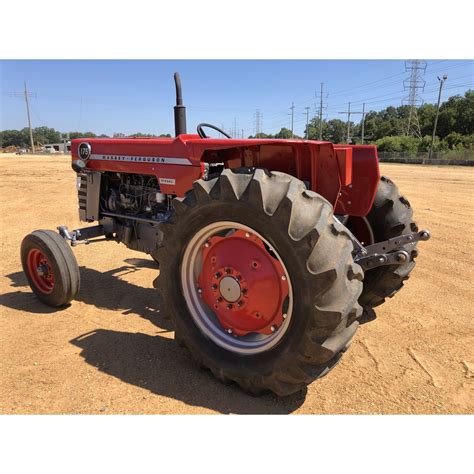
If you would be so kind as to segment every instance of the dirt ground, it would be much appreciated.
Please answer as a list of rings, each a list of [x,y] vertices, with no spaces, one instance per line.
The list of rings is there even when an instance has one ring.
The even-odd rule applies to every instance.
[[[74,172],[70,168],[69,156],[41,157],[0,155],[0,275],[0,413],[168,413],[308,413],[325,414],[348,413],[474,413],[474,394],[473,265],[474,169],[465,167],[425,167],[414,165],[382,165],[382,172],[394,180],[411,202],[420,228],[428,228],[432,233],[431,241],[421,243],[417,267],[401,293],[376,310],[377,319],[360,327],[353,344],[339,365],[324,378],[310,385],[306,392],[282,400],[270,394],[260,398],[249,397],[235,386],[223,386],[207,372],[196,367],[188,354],[174,343],[172,325],[166,318],[166,303],[158,300],[152,282],[158,271],[149,257],[114,243],[101,243],[77,246],[75,251],[81,270],[81,289],[76,301],[63,310],[55,311],[38,302],[30,290],[21,269],[19,254],[21,239],[30,231],[40,228],[55,229],[57,225],[79,226]]]

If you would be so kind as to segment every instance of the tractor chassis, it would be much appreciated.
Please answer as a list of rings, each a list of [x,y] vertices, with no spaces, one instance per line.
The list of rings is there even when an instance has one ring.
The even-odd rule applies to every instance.
[[[354,246],[353,256],[355,262],[361,266],[364,271],[378,267],[388,265],[401,265],[410,261],[410,254],[407,250],[407,246],[415,246],[416,242],[429,240],[431,236],[428,230],[422,230],[366,246],[362,245],[356,237],[351,233]],[[72,247],[82,243],[87,244],[107,240],[118,240],[114,235],[114,220],[109,216],[101,220],[101,224],[94,226],[77,229],[69,231],[67,226],[59,226],[57,229],[61,237],[70,242]],[[141,219],[155,225],[160,223],[147,219]],[[106,238],[98,238],[103,236]]]

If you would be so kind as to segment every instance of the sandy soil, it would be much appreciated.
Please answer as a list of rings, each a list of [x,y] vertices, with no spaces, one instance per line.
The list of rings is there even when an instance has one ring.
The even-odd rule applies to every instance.
[[[219,384],[207,371],[198,369],[188,355],[173,342],[173,327],[166,318],[166,303],[158,301],[152,282],[157,272],[154,262],[148,257],[111,242],[77,247],[75,251],[81,269],[82,285],[77,301],[61,311],[54,311],[38,302],[27,285],[19,259],[20,244],[24,235],[37,228],[54,228],[58,225],[79,226],[74,172],[70,169],[69,157],[37,157],[0,155],[0,244],[1,248],[0,307],[0,413],[401,413],[474,413],[474,396],[473,265],[474,169],[455,167],[427,167],[404,165],[382,165],[382,171],[396,182],[412,204],[420,227],[431,229],[433,238],[422,245],[417,267],[402,292],[377,310],[377,319],[360,328],[351,347],[339,365],[326,377],[309,386],[307,392],[283,400],[270,395],[259,398],[250,397],[236,387]]]

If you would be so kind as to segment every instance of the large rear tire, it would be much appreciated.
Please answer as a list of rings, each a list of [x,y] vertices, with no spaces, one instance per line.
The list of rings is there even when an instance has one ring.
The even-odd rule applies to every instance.
[[[413,220],[413,211],[408,200],[401,195],[397,187],[389,178],[382,175],[372,208],[366,219],[371,228],[375,242],[379,242],[403,235],[418,231],[418,227]],[[415,265],[414,259],[419,254],[416,245],[410,244],[404,248],[410,255],[410,261],[402,265],[395,265],[383,266],[366,271],[364,276],[363,289],[359,302],[364,308],[372,308],[383,304],[388,297],[393,297],[402,287],[404,283],[408,278]]]
[[[220,177],[208,181],[198,180],[184,199],[174,199],[175,214],[171,223],[163,225],[164,245],[155,256],[160,262],[161,272],[154,285],[161,289],[175,325],[176,339],[187,348],[200,365],[209,368],[216,377],[224,382],[234,381],[245,390],[254,393],[270,390],[282,397],[300,390],[334,366],[348,346],[357,328],[362,309],[357,302],[362,289],[363,271],[352,259],[353,246],[346,228],[333,218],[332,205],[318,194],[307,190],[302,182],[286,174],[257,169],[249,174],[225,170]]]
[[[24,238],[21,245],[21,260],[23,268],[31,288],[38,298],[44,303],[53,307],[60,307],[69,303],[78,294],[80,283],[79,267],[74,255],[66,241],[58,234],[50,230],[36,230]]]

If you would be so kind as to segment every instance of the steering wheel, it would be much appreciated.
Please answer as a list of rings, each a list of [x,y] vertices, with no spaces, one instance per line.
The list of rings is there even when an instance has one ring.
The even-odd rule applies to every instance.
[[[207,123],[200,123],[197,127],[197,132],[201,139],[202,138],[209,138],[205,133],[203,130],[204,127],[213,129],[228,138],[231,139],[232,137],[224,131],[217,127],[217,126]]]

